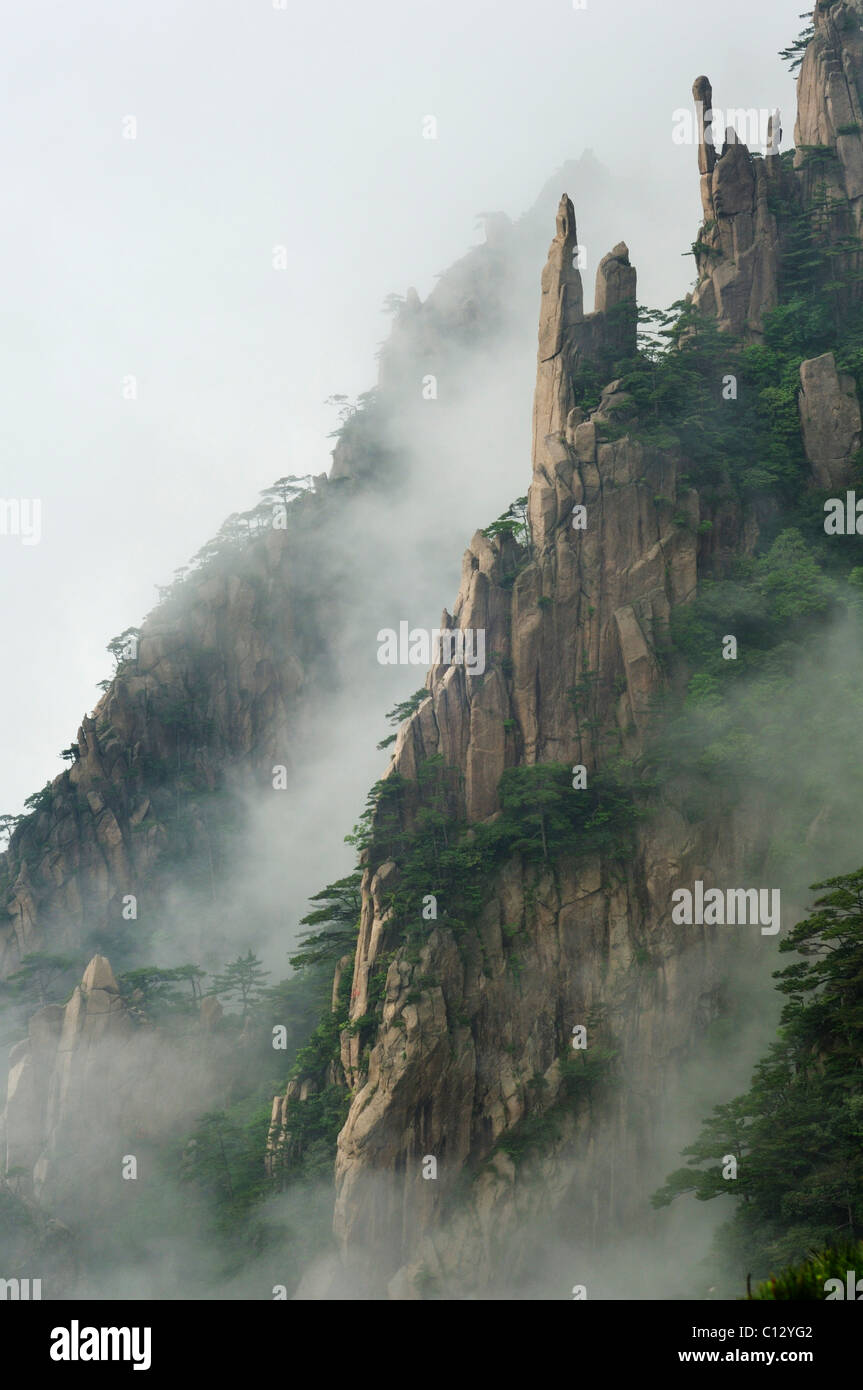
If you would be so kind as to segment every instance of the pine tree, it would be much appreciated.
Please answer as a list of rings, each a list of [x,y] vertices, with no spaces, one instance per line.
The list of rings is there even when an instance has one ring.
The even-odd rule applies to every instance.
[[[261,962],[250,949],[245,956],[238,955],[235,961],[227,963],[223,973],[216,975],[208,994],[228,999],[239,997],[242,1020],[245,1022],[255,1004],[263,997],[265,990],[263,982],[271,972],[263,970]]]
[[[56,986],[63,975],[75,968],[77,963],[74,958],[60,954],[44,953],[31,953],[23,957],[19,969],[7,977],[5,984],[12,996],[29,1003],[44,1007],[56,997]]]
[[[825,891],[810,916],[794,927],[779,947],[782,952],[796,952],[799,958],[775,974],[778,990],[788,997],[781,1016],[779,1038],[756,1068],[749,1092],[715,1109],[695,1142],[684,1150],[689,1165],[673,1173],[652,1200],[655,1206],[665,1206],[686,1191],[703,1200],[729,1195],[738,1202],[737,1212],[720,1243],[743,1254],[765,1273],[845,1240],[863,1239],[863,875],[863,869],[812,886]],[[724,1156],[735,1155],[739,1170],[733,1184],[722,1178]]]
[[[296,954],[290,957],[290,964],[297,970],[324,963],[334,966],[338,960],[355,946],[362,902],[360,889],[362,874],[360,870],[355,871],[329,885],[311,897],[310,902],[322,904],[300,920],[302,925],[322,930],[305,932],[300,939],[302,944]]]

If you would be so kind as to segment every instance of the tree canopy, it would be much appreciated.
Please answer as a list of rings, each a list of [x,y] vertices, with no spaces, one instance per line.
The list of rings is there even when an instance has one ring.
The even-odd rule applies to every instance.
[[[823,891],[810,915],[791,930],[779,946],[782,952],[797,954],[794,961],[775,973],[776,987],[786,997],[777,1040],[755,1068],[749,1092],[715,1108],[695,1142],[684,1150],[689,1164],[671,1174],[652,1202],[663,1207],[685,1192],[703,1201],[730,1194],[738,1208],[719,1243],[752,1261],[759,1275],[845,1241],[863,1239],[863,869],[812,886]],[[725,1156],[737,1159],[737,1178],[732,1182],[722,1176]]]

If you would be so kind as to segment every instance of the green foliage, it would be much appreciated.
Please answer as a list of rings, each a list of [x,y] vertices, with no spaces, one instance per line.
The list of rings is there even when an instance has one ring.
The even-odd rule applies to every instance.
[[[532,1153],[547,1149],[561,1137],[561,1129],[558,1115],[551,1110],[527,1115],[498,1138],[495,1148],[508,1155],[518,1169]]]
[[[739,1205],[724,1238],[762,1270],[806,1257],[811,1251],[833,1246],[838,1239],[863,1239],[863,968],[863,869],[813,886],[827,891],[815,902],[815,910],[781,941],[780,951],[797,953],[797,960],[776,972],[777,989],[786,996],[777,1040],[755,1070],[749,1092],[714,1109],[697,1140],[685,1150],[689,1165],[674,1172],[653,1199],[655,1206],[666,1205],[683,1192],[692,1192],[700,1201],[728,1195]],[[723,1156],[732,1154],[738,1161],[738,1176],[732,1184],[722,1178]]]
[[[340,1057],[340,1033],[347,1023],[352,975],[350,967],[342,974],[336,1009],[332,1008],[328,1001],[316,1028],[305,1046],[299,1050],[290,1074],[293,1079],[311,1078],[321,1082],[334,1062]]]
[[[560,1069],[565,1095],[569,1101],[579,1103],[583,1100],[589,1100],[601,1090],[606,1092],[617,1079],[617,1060],[620,1050],[614,1046],[599,1044],[583,1049],[570,1049],[561,1060]]]
[[[774,866],[812,853],[829,856],[837,827],[854,815],[863,792],[863,771],[852,762],[826,789],[823,766],[854,741],[863,713],[863,668],[857,654],[863,650],[863,604],[854,605],[857,588],[841,590],[793,538],[789,564],[754,561],[733,581],[703,587],[701,598],[678,610],[671,621],[677,652],[685,658],[689,678],[685,702],[669,701],[645,754],[645,767],[660,784],[674,788],[688,817],[696,821],[719,803],[729,809],[745,797],[777,808],[768,849]],[[741,640],[737,660],[722,660],[722,635],[732,632]],[[813,805],[825,807],[813,841]],[[838,624],[823,619],[843,613],[840,603],[847,605],[847,617]],[[774,560],[783,554],[786,545],[781,532]],[[811,754],[815,745],[823,751],[816,759]],[[822,680],[825,668],[831,672],[829,683]]]
[[[2,992],[13,999],[41,1007],[62,998],[67,991],[62,988],[62,981],[68,981],[70,972],[80,967],[80,961],[73,957],[61,954],[41,952],[24,955],[18,970],[8,976],[0,985]]]
[[[672,641],[685,658],[692,675],[709,674],[719,680],[734,680],[764,664],[765,654],[782,643],[804,635],[814,620],[824,618],[833,603],[837,587],[824,571],[799,531],[791,527],[778,535],[767,553],[755,562],[740,562],[737,579],[703,582],[696,599],[673,610],[670,626]],[[722,659],[722,638],[732,633],[738,640],[737,660]]]
[[[382,307],[382,312],[391,315],[398,315],[401,311],[406,303],[406,297],[395,292],[391,292],[385,297]]]
[[[604,370],[602,364],[598,365],[588,356],[578,363],[577,372],[572,382],[573,394],[573,404],[587,413],[594,410],[598,407],[604,387],[615,374]]]
[[[794,41],[786,48],[780,51],[779,55],[789,66],[789,70],[792,74],[797,71],[801,64],[807,47],[814,36],[815,30],[810,11],[803,12],[799,17],[807,21],[805,27]]]
[[[846,1242],[813,1254],[801,1263],[790,1266],[758,1285],[749,1296],[753,1301],[824,1301],[827,1295],[825,1286],[829,1279],[839,1279],[845,1290],[848,1271],[863,1271],[863,1242]]]
[[[323,403],[337,408],[339,424],[335,430],[331,431],[329,437],[350,441],[352,454],[366,454],[368,463],[372,463],[371,452],[375,447],[373,442],[380,433],[378,413],[380,403],[378,387],[358,395],[354,403],[345,394],[338,393],[331,396]]]
[[[482,534],[489,539],[504,537],[512,538],[518,545],[530,550],[531,538],[527,510],[527,495],[516,499],[498,519],[482,530]]]
[[[239,955],[234,961],[227,963],[223,972],[215,976],[208,994],[230,1000],[235,998],[239,999],[243,1023],[247,1019],[252,1008],[262,997],[264,993],[263,981],[271,972],[263,970],[261,962],[249,948],[245,956]]]
[[[451,808],[454,770],[447,768],[441,755],[426,761],[418,770],[418,784],[407,784],[402,778],[389,778],[380,784],[380,795],[375,807],[369,846],[370,866],[393,858],[399,867],[396,885],[387,896],[387,906],[393,910],[394,922],[403,929],[415,928],[423,895],[437,893],[439,917],[451,926],[462,926],[479,907],[481,890],[477,881],[481,871],[481,853],[463,834],[465,827],[459,825]]]
[[[264,1117],[258,1116],[250,1124],[240,1125],[224,1110],[205,1113],[198,1121],[184,1149],[182,1175],[186,1182],[194,1183],[209,1203],[216,1231],[226,1235],[248,1211],[269,1190],[263,1160],[266,1135]]]
[[[303,943],[297,952],[290,957],[290,963],[295,970],[307,969],[311,966],[324,965],[333,969],[341,957],[355,948],[362,902],[361,897],[362,872],[355,869],[351,874],[328,885],[309,900],[322,905],[301,919],[301,925],[321,929],[303,933],[300,938]]]
[[[827,612],[835,592],[835,585],[827,578],[798,530],[790,528],[780,533],[767,554],[759,561],[754,574],[754,586],[764,597],[770,620],[777,628],[781,625],[783,634],[786,638],[800,620],[823,615]]]
[[[384,716],[391,724],[399,726],[413,715],[425,699],[430,696],[430,691],[424,687],[415,692],[404,701],[398,703]],[[376,745],[379,750],[385,748],[395,741],[396,736],[392,735]]]
[[[837,201],[825,182],[816,180],[807,203],[803,202],[792,177],[771,186],[771,209],[782,227],[781,303],[765,317],[763,341],[744,346],[719,329],[714,315],[702,314],[693,303],[677,302],[666,311],[639,309],[638,354],[619,366],[619,372],[637,410],[637,420],[629,429],[646,444],[664,448],[677,445],[687,462],[687,475],[699,491],[702,506],[730,500],[751,501],[769,495],[781,504],[786,527],[813,521],[807,497],[809,470],[802,447],[797,403],[800,361],[833,350],[843,369],[853,371],[859,383],[863,366],[863,317],[855,310],[859,299],[858,245],[848,205]],[[729,374],[736,379],[736,398],[726,401],[720,387]],[[806,152],[806,158],[822,165],[835,151],[819,148]],[[700,241],[693,247],[701,263],[714,249]]]
[[[560,1140],[563,1132],[562,1123],[567,1115],[578,1112],[582,1106],[602,1094],[606,1095],[616,1082],[618,1049],[608,1041],[576,1051],[570,1048],[559,1060],[562,1089],[559,1097],[550,1107],[543,1103],[548,1084],[544,1076],[537,1074],[527,1083],[530,1096],[528,1113],[497,1139],[493,1150],[506,1153],[518,1169],[533,1153],[541,1152]]]
[[[50,781],[45,784],[43,788],[27,798],[24,803],[25,808],[32,814],[38,813],[49,810],[54,800],[54,791]],[[22,818],[18,818],[18,824]]]
[[[321,1181],[331,1183],[338,1134],[346,1121],[351,1099],[350,1094],[344,1086],[328,1085],[303,1100],[289,1103],[287,1121],[289,1139],[278,1151],[274,1164],[274,1177],[286,1185],[300,1182]]]
[[[340,1032],[346,1021],[352,971],[344,971],[335,1011],[331,1007],[332,961],[327,952],[312,941],[308,954],[301,951],[300,974],[264,990],[254,957],[239,957],[243,978],[251,983],[242,1071],[232,1075],[232,1101],[224,1110],[201,1116],[183,1148],[181,1176],[198,1201],[190,1207],[188,1220],[207,1225],[216,1239],[217,1277],[236,1272],[272,1244],[281,1246],[280,1262],[287,1258],[290,1278],[298,1278],[304,1261],[326,1247],[331,1212],[326,1210],[324,1181],[331,1178],[337,1134],[349,1103],[348,1091],[329,1079],[339,1056]],[[322,905],[308,915],[313,925],[340,931],[357,904],[354,896],[358,874],[322,890],[313,900]],[[307,1079],[311,1093],[306,1100],[287,1103],[288,1133],[284,1143],[268,1148],[273,1093],[284,1090],[287,1077]],[[270,1208],[264,1216],[261,1204],[278,1189],[305,1184],[297,1224],[287,1228]],[[273,1052],[271,1024],[287,1027],[288,1051]]]
[[[295,500],[307,492],[311,486],[311,475],[302,476],[290,475],[278,479],[269,487],[261,491],[260,495],[266,507],[266,516],[269,521],[273,506],[279,504],[287,511]]]
[[[117,978],[120,991],[133,1013],[140,1021],[163,1022],[172,1017],[197,1017],[201,995],[200,982],[207,972],[190,963],[179,967],[169,968],[153,966],[139,967],[123,973]],[[177,988],[187,984],[188,989]]]
[[[554,863],[560,856],[604,853],[621,856],[629,849],[633,824],[639,818],[633,768],[621,762],[593,775],[588,789],[573,790],[571,770],[561,763],[509,768],[499,782],[500,815],[470,828],[458,821],[452,808],[458,770],[447,767],[439,755],[420,766],[417,785],[395,777],[378,784],[378,801],[372,805],[367,844],[371,868],[391,858],[399,868],[384,903],[392,911],[391,925],[413,944],[426,929],[419,919],[422,898],[432,892],[438,900],[438,925],[460,930],[473,923],[487,897],[490,878],[510,856],[519,855],[530,864]]]
[[[141,634],[141,628],[130,626],[118,636],[111,639],[106,649],[115,659],[115,673],[119,672],[121,668],[128,659],[127,653],[130,640],[139,638]]]
[[[622,765],[593,775],[587,789],[573,790],[571,769],[561,763],[508,768],[500,779],[499,792],[502,815],[490,825],[480,827],[477,832],[479,843],[497,862],[519,853],[531,861],[555,859],[564,854],[605,852],[620,853],[628,845],[631,829],[638,817],[633,797],[633,787],[624,780],[626,772]]]
[[[799,384],[789,367],[761,347],[744,349],[728,333],[720,332],[713,317],[701,314],[692,304],[676,303],[667,312],[639,310],[643,327],[638,356],[622,368],[622,380],[637,409],[637,421],[629,429],[646,444],[658,448],[678,447],[687,461],[687,476],[699,490],[702,506],[736,497],[744,500],[768,491],[779,492],[788,500],[806,475],[795,400]],[[737,399],[724,399],[723,382],[728,375],[736,378]]]
[[[288,1102],[285,1126],[286,1134],[271,1155],[272,1180],[280,1187],[331,1179],[337,1136],[345,1121],[350,1103],[350,1095],[345,1086],[332,1083],[333,1066],[340,1060],[341,1032],[347,1026],[352,975],[351,967],[343,971],[334,1008],[327,1002],[307,1044],[298,1051],[290,1079],[308,1081],[310,1093],[305,1100],[294,1099]]]

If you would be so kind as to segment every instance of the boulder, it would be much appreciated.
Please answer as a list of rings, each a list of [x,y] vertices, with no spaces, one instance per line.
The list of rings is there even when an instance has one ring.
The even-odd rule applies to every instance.
[[[798,400],[805,452],[812,468],[813,479],[820,488],[843,490],[852,483],[853,458],[861,443],[861,412],[854,378],[838,371],[833,353],[827,353],[817,358],[804,361],[800,368],[801,393]]]

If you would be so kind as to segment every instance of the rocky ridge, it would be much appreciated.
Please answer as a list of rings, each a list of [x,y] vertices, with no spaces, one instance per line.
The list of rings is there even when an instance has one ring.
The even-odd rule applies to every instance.
[[[342,1063],[354,1099],[337,1147],[335,1228],[348,1269],[367,1268],[372,1250],[381,1276],[377,1289],[394,1297],[471,1297],[524,1275],[542,1246],[525,1233],[568,1220],[587,1243],[625,1226],[640,1199],[615,1189],[615,1164],[631,1173],[652,1149],[681,1065],[716,1012],[728,964],[727,939],[706,927],[685,936],[670,923],[670,888],[696,878],[715,883],[767,847],[757,814],[707,819],[693,827],[668,805],[636,834],[636,850],[624,866],[598,860],[535,874],[515,859],[502,871],[466,940],[432,924],[415,963],[393,935],[390,893],[400,870],[392,860],[366,869],[350,1019],[367,1018],[375,966],[387,972],[379,1027],[342,1034]],[[643,750],[655,698],[668,688],[667,636],[670,613],[693,597],[701,577],[721,578],[758,543],[757,514],[714,505],[680,480],[686,464],[672,449],[650,449],[628,434],[609,439],[607,426],[626,422],[630,404],[617,381],[607,384],[598,408],[587,412],[572,403],[579,370],[605,366],[611,312],[635,304],[635,275],[623,242],[600,265],[595,314],[584,316],[573,203],[564,194],[542,282],[535,405],[530,554],[512,581],[505,546],[476,533],[466,553],[459,595],[442,625],[485,629],[492,668],[481,681],[452,666],[431,671],[427,698],[400,732],[390,773],[415,785],[424,762],[439,755],[462,773],[461,814],[471,824],[499,815],[498,781],[506,768],[552,761],[598,769],[610,746],[632,756]],[[719,149],[702,139],[698,154],[705,221],[699,235],[694,306],[732,336],[757,342],[782,286],[785,225],[772,209],[773,195],[800,203],[812,188],[805,159],[754,158],[740,141],[728,137]],[[820,5],[800,78],[799,138],[820,140],[837,155],[833,188],[856,208],[855,172],[863,130],[844,123],[861,92],[860,5]],[[829,355],[801,364],[801,423],[813,486],[844,486],[860,441],[860,409],[854,386]],[[554,1109],[565,1092],[564,1063],[571,1025],[590,1019],[600,1042],[613,1038],[624,1083],[609,1097],[590,1097],[556,1120],[532,1166],[517,1167],[500,1141]],[[594,678],[590,728],[583,729],[570,694],[585,670]],[[513,981],[506,943],[515,925],[521,945],[517,983]],[[634,331],[634,315],[622,313],[614,326],[618,351]],[[711,84],[699,77],[693,94],[710,111]],[[654,505],[658,495],[669,499],[683,527]],[[437,1158],[437,1182],[422,1173],[426,1156]],[[585,506],[588,526],[576,531],[571,517]]]
[[[718,882],[740,862],[740,845],[763,846],[764,831],[755,812],[693,826],[670,804],[637,830],[635,852],[623,868],[600,857],[537,872],[513,860],[499,873],[475,927],[459,942],[444,926],[430,929],[419,962],[408,961],[391,934],[387,896],[398,867],[387,861],[366,869],[350,1019],[367,1017],[372,975],[386,966],[381,1027],[343,1033],[340,1076],[354,1093],[339,1143],[335,1226],[349,1270],[375,1252],[379,1293],[417,1298],[430,1283],[448,1296],[494,1288],[505,1263],[514,1274],[531,1260],[530,1244],[512,1261],[526,1225],[575,1211],[589,1240],[625,1224],[644,1194],[622,1191],[614,1174],[652,1146],[677,1070],[718,1010],[728,962],[723,941],[704,927],[683,941],[669,920],[670,887],[700,877]],[[584,315],[573,204],[564,194],[542,282],[528,553],[475,534],[466,553],[458,598],[442,625],[486,630],[490,669],[480,681],[451,666],[430,672],[427,698],[398,735],[392,771],[411,784],[431,757],[462,771],[458,816],[487,823],[499,813],[498,784],[505,769],[555,761],[600,770],[610,749],[635,758],[645,746],[655,701],[676,679],[667,659],[668,623],[706,575],[720,578],[759,541],[756,510],[708,499],[686,481],[686,459],[636,439],[631,401],[608,370],[634,343],[635,271],[620,241],[598,267],[595,311]],[[136,670],[122,672],[78,735],[78,755],[5,859],[11,891],[9,925],[0,930],[3,972],[48,941],[69,942],[116,921],[123,895],[151,872],[170,838],[147,769],[156,759],[171,798],[179,782],[167,768],[181,750],[200,787],[216,786],[224,763],[265,770],[289,740],[297,700],[314,683],[301,603],[282,603],[299,585],[277,532],[259,546],[248,575],[195,578],[191,650],[181,629],[160,618],[142,630]],[[693,304],[729,334],[757,342],[782,289],[786,226],[777,204],[813,193],[813,161],[754,158],[738,141],[717,150],[703,141],[698,155],[705,211]],[[52,1150],[74,1130],[79,1066],[97,1093],[111,1075],[88,1056],[106,1029],[122,1048],[127,1026],[109,966],[98,956],[66,1010],[43,1011],[14,1055],[6,1138],[15,1164],[45,1182]],[[817,6],[816,33],[801,70],[798,138],[835,152],[831,189],[851,204],[853,235],[859,235],[859,134],[844,117],[860,99],[859,3]],[[824,354],[801,365],[801,428],[814,484],[843,487],[860,442],[860,407],[852,381]],[[612,1097],[589,1094],[556,1118],[540,1157],[523,1167],[498,1143],[525,1122],[550,1114],[567,1088],[564,1059],[572,1026],[582,1022],[616,1055],[627,1085]],[[392,382],[409,356],[421,364],[436,352],[428,313],[409,295],[381,379]],[[337,449],[333,480],[356,478],[366,466],[367,446],[349,430]],[[311,1093],[300,1080],[274,1106],[275,1145],[289,1136],[288,1104]],[[593,409],[576,404],[576,378],[589,369],[603,380],[601,399]],[[206,822],[189,832],[203,859],[208,838]],[[422,1178],[425,1154],[439,1161],[439,1181]],[[571,696],[589,672],[589,710]],[[701,77],[693,89],[709,108],[710,84]],[[192,730],[178,721],[178,708],[195,711]],[[586,529],[571,524],[577,507],[586,508]],[[274,593],[281,604],[275,638],[271,621]],[[512,928],[517,928],[519,969],[512,964]],[[475,1178],[467,1201],[460,1181],[467,1171]]]

